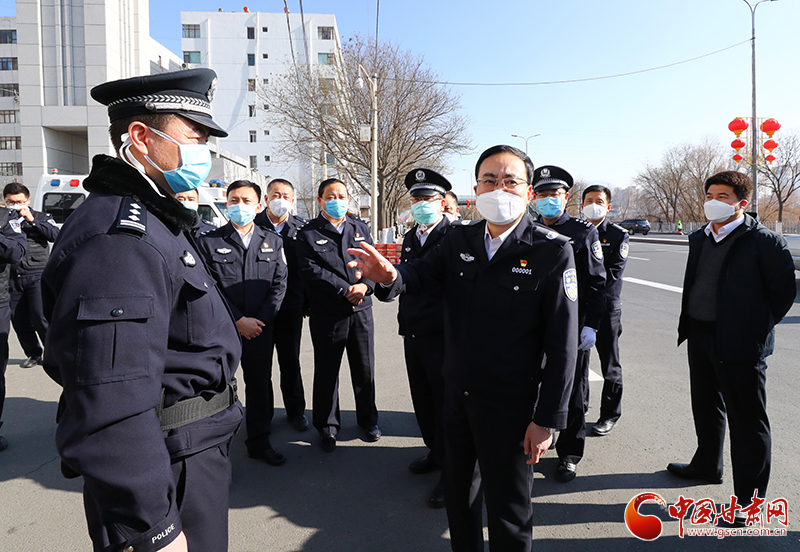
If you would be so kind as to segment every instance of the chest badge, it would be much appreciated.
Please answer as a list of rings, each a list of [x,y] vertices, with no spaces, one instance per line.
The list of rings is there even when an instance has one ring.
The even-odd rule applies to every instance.
[[[463,261],[468,262],[472,262],[476,259],[471,255],[467,253],[461,253],[460,256]]]
[[[223,255],[231,253],[232,250],[229,248],[218,248],[217,250],[216,248],[216,253],[223,254]]]
[[[362,236],[358,233],[356,233],[355,236],[354,240],[357,242],[362,241],[366,238]]]
[[[517,274],[532,275],[532,269],[526,267],[528,263],[527,260],[521,259],[519,267],[512,267],[511,272]]]
[[[261,247],[261,249],[260,247],[262,253],[269,253],[275,251],[269,246],[268,242],[264,241],[266,242],[262,242]]]
[[[318,245],[323,245],[329,242],[328,241],[327,239],[320,239],[322,240],[317,240],[315,243]]]
[[[524,268],[527,267],[528,262],[526,262],[528,261],[523,259],[521,260],[520,261],[520,266]]]
[[[183,254],[180,258],[184,265],[188,267],[192,267],[196,266],[196,261],[192,254],[190,252],[186,251]]]

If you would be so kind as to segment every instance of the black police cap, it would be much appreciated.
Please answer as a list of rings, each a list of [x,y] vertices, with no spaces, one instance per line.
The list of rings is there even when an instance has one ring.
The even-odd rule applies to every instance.
[[[207,127],[212,136],[226,137],[228,133],[212,120],[211,104],[216,88],[217,76],[213,70],[206,68],[167,72],[112,81],[94,87],[91,91],[91,96],[101,104],[108,106],[109,121],[113,121],[137,115],[160,114],[177,114]]]
[[[412,170],[406,175],[404,183],[411,196],[431,196],[439,194],[443,195],[452,188],[451,183],[444,177],[433,170],[421,168],[417,168]]]
[[[573,187],[574,183],[573,177],[565,170],[559,167],[550,165],[546,165],[540,167],[535,170],[532,184],[534,192],[563,188],[568,191]]]

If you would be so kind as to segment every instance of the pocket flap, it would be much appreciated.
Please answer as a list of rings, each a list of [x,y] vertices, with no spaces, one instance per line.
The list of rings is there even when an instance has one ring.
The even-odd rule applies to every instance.
[[[148,319],[153,316],[154,300],[152,296],[128,296],[81,297],[79,301],[77,320],[111,321]]]

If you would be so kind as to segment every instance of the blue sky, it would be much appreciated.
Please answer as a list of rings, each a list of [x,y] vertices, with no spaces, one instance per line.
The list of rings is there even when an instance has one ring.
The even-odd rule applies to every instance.
[[[621,0],[601,2],[586,0],[480,2],[476,1],[384,0],[380,5],[380,40],[393,40],[424,58],[444,81],[490,83],[538,82],[590,78],[642,70],[683,61],[739,44],[725,51],[684,64],[629,76],[586,82],[532,86],[454,86],[471,121],[470,132],[477,153],[498,142],[524,147],[523,141],[510,135],[542,135],[529,141],[529,153],[535,165],[559,164],[578,178],[624,186],[649,162],[657,163],[665,150],[685,142],[698,143],[707,137],[727,145],[735,138],[726,126],[735,116],[749,116],[751,109],[750,10],[742,0],[672,0],[668,2]],[[800,129],[800,72],[796,70],[800,54],[800,1],[782,0],[762,3],[757,10],[758,115],[776,117],[786,130]],[[281,12],[284,1],[245,2],[172,0],[151,3],[151,35],[177,53],[180,49],[180,11],[240,10],[247,4],[252,11]],[[305,13],[335,13],[341,35],[375,33],[376,0],[304,0]],[[448,160],[452,170],[448,175],[459,193],[469,190],[476,153]],[[13,2],[0,0],[0,13],[13,14]],[[299,1],[288,1],[291,12],[299,13]]]

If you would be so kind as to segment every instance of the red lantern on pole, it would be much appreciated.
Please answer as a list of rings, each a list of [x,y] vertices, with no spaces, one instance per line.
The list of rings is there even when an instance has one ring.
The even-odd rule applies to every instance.
[[[774,155],[770,154],[771,155],[767,155],[765,159],[770,163],[771,163],[776,160],[776,157]]]
[[[728,126],[729,130],[735,133],[738,138],[750,125],[742,118],[737,118],[730,122]]]
[[[761,131],[767,134],[772,139],[773,134],[778,131],[781,127],[780,123],[776,120],[774,118],[770,118],[763,122],[760,127]]]
[[[738,163],[744,159],[743,156],[737,153],[737,154],[733,156],[733,160],[737,162]]]
[[[746,144],[743,140],[736,138],[738,139],[734,140],[731,144],[731,147],[735,149],[737,153],[738,153],[740,149],[744,148]]]
[[[766,141],[763,145],[764,148],[771,152],[779,146],[779,144],[774,140],[771,139]]]

